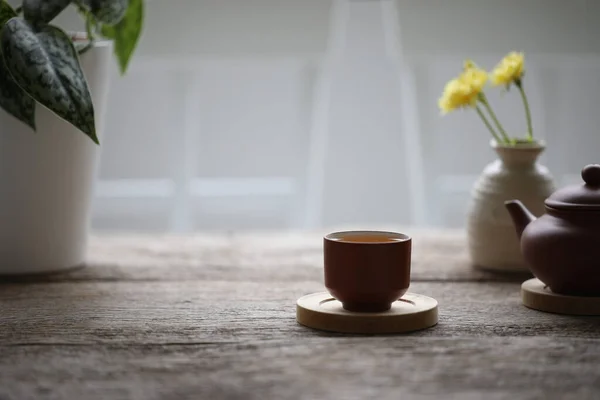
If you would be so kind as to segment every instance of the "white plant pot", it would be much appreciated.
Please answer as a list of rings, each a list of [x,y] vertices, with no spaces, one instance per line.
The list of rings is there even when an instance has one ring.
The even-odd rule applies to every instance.
[[[15,118],[0,109],[0,274],[29,274],[57,272],[83,266],[85,259],[94,185],[96,177],[100,148],[83,133],[55,115],[40,104],[36,104],[36,132]],[[112,41],[99,41],[91,49],[81,56],[81,63],[90,88],[95,110],[97,134],[101,143],[109,84],[109,74],[112,51]]]
[[[533,214],[539,217],[545,212],[544,200],[554,192],[556,188],[554,180],[548,169],[536,161],[546,145],[542,142],[535,144],[519,144],[514,147],[502,146],[493,141],[491,143],[499,158],[486,166],[473,187],[467,215],[467,238],[470,257],[474,266],[485,269],[509,272],[523,272],[529,271],[521,252],[520,243],[511,218],[504,204],[506,200],[520,199]]]

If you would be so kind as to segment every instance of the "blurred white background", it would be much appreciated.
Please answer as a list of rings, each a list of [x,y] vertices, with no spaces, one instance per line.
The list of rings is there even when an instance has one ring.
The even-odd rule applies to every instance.
[[[579,181],[579,170],[587,163],[600,162],[600,0],[353,0],[147,0],[145,33],[126,77],[119,77],[115,62],[93,223],[95,230],[174,231],[244,229],[298,229],[350,224],[462,227],[471,185],[485,165],[495,158],[487,143],[491,137],[473,111],[440,116],[436,103],[446,81],[458,73],[466,56],[490,70],[509,50],[525,51],[527,74],[524,82],[532,108],[535,136],[547,140],[548,148],[541,160],[553,173],[560,185]],[[503,96],[491,95],[494,108],[513,134],[523,135],[526,125],[518,92]],[[73,15],[65,15],[60,22],[71,30],[80,27]]]

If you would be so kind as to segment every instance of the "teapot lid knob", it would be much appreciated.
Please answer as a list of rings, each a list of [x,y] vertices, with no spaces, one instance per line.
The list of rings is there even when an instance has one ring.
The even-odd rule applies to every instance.
[[[554,209],[582,211],[586,210],[600,212],[600,164],[588,164],[581,171],[581,176],[585,182],[585,185],[578,184],[565,187],[556,191],[549,197],[545,201],[546,206]]]
[[[582,170],[581,175],[586,184],[593,187],[600,187],[600,164],[591,164],[586,166]]]

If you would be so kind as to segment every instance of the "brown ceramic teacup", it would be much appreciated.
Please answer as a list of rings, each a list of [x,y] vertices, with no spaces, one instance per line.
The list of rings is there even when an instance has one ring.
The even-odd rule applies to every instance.
[[[325,285],[331,295],[336,299],[340,301],[346,310],[360,312],[382,312],[390,309],[392,303],[401,298],[408,289],[410,284],[411,254],[412,241],[410,237],[401,233],[378,231],[347,231],[328,234],[324,238],[324,263]]]

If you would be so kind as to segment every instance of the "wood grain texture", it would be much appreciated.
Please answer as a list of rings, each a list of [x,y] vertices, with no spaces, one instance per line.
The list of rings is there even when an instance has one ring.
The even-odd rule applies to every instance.
[[[291,281],[313,279],[322,275],[323,264],[322,245],[323,235],[334,230],[308,232],[286,232],[208,233],[182,236],[172,235],[103,235],[93,237],[90,244],[87,267],[65,274],[50,275],[40,279],[47,282],[152,280],[157,281],[217,280],[224,279],[231,281]],[[397,227],[379,228],[409,233],[413,238],[412,280],[417,281],[522,281],[532,276],[528,274],[507,274],[488,272],[474,268],[470,263],[466,250],[465,237],[463,231],[443,230],[401,229]],[[41,280],[37,277],[12,278],[0,277],[0,281]]]
[[[359,399],[428,399],[587,399],[597,398],[600,391],[600,317],[580,317],[550,314],[528,309],[521,304],[520,282],[482,276],[466,265],[453,232],[429,241],[423,239],[415,258],[421,257],[410,291],[433,297],[439,302],[439,324],[429,329],[408,334],[375,336],[328,333],[303,327],[295,321],[296,300],[303,295],[324,290],[320,253],[320,237],[312,235],[285,236],[207,235],[192,237],[107,237],[94,239],[90,255],[94,267],[45,280],[17,282],[4,281],[0,286],[0,400],[57,399]],[[448,260],[448,270],[440,263],[426,260]]]
[[[325,338],[308,336],[302,340],[274,340],[239,343],[149,346],[145,345],[51,346],[23,346],[3,348],[0,384],[0,398],[7,400],[52,399],[251,399],[432,399],[597,399],[600,388],[600,346],[595,340],[536,337],[484,337],[476,338],[411,336],[358,338],[354,337]]]
[[[600,389],[600,343],[598,337],[600,318],[558,316],[529,310],[520,304],[518,283],[415,283],[411,290],[432,295],[440,302],[440,324],[426,331],[409,334],[379,336],[331,334],[305,328],[295,323],[295,298],[322,287],[314,281],[267,285],[262,282],[239,283],[198,281],[194,282],[118,282],[23,284],[5,285],[0,293],[0,399],[76,398],[81,399],[205,399],[295,399],[424,398],[428,395],[462,399],[499,398],[594,398]]]
[[[5,285],[0,293],[0,342],[4,345],[51,344],[158,344],[231,343],[261,340],[296,340],[314,336],[336,336],[310,330],[298,325],[295,320],[296,299],[304,295],[322,290],[322,285],[315,281],[267,285],[261,282],[235,283],[216,281],[210,282],[196,281],[172,283],[145,282],[14,285]],[[506,283],[435,283],[415,283],[410,290],[436,299],[439,304],[439,325],[418,334],[422,336],[478,337],[499,336],[541,336],[554,337],[599,338],[600,318],[564,316],[540,312],[526,308],[521,303],[518,284]]]

